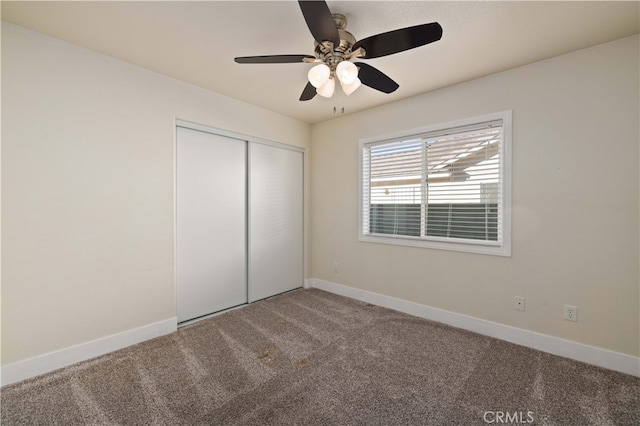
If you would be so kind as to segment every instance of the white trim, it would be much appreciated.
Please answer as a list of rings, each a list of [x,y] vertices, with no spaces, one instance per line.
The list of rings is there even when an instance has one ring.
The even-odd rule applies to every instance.
[[[245,278],[246,279],[245,286],[246,303],[252,303],[253,299],[253,290],[251,284],[252,280],[251,265],[252,260],[251,249],[253,244],[251,236],[252,230],[252,221],[250,220],[252,212],[252,202],[251,204],[252,188],[251,182],[252,176],[252,169],[251,158],[252,142],[246,142],[245,149],[245,166],[246,164],[245,175],[245,269],[246,273]]]
[[[383,135],[375,136],[361,139],[360,142],[366,144],[378,142],[391,141],[396,139],[409,138],[421,134],[446,129],[466,126],[484,122],[488,122],[496,120],[504,120],[507,115],[509,120],[511,119],[512,110],[505,110],[498,112],[490,113],[479,116],[471,117],[452,121],[444,123],[438,123],[423,127],[405,130]]]
[[[500,246],[484,245],[475,241],[463,242],[453,242],[437,241],[434,239],[424,239],[409,237],[386,236],[376,235],[361,235],[358,241],[373,243],[395,245],[423,248],[435,249],[470,253],[483,254],[510,257],[511,255],[510,249],[504,243]]]
[[[177,330],[177,317],[168,319],[101,338],[27,359],[3,366],[1,373],[2,386],[17,382],[43,374],[83,361],[115,351],[135,344],[171,333]]]
[[[545,352],[628,374],[640,377],[640,358],[543,334],[497,323],[420,304],[323,280],[312,278],[304,285],[340,295],[423,318],[474,332]]]
[[[282,143],[260,138],[236,132],[213,127],[200,124],[176,118],[174,118],[176,127],[181,127],[227,137],[243,141],[257,143],[275,147],[304,153],[306,149],[302,147]]]
[[[177,227],[178,223],[177,218],[177,149],[178,129],[177,122],[179,121],[174,115],[173,136],[173,155],[172,159],[173,177],[172,183],[173,199],[173,212],[172,210],[173,218],[173,303],[174,309],[173,313],[177,319],[178,305],[178,290],[177,286],[178,278],[177,259],[178,255],[177,248]]]

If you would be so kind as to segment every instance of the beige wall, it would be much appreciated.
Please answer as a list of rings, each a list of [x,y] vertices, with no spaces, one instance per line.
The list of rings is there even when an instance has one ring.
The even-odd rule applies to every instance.
[[[635,36],[454,86],[312,126],[311,206],[312,210],[312,277],[630,355],[639,356],[639,160],[639,42]],[[513,110],[513,199],[512,254],[511,258],[358,242],[358,143],[361,139],[509,109]],[[578,305],[578,323],[563,321],[562,304]],[[513,297],[526,296],[526,313],[513,310]],[[331,273],[331,262],[340,262],[341,273]]]
[[[174,275],[173,170],[174,117],[282,143],[308,147],[310,140],[310,125],[210,92],[5,22],[2,22],[2,361],[3,365],[175,317]]]

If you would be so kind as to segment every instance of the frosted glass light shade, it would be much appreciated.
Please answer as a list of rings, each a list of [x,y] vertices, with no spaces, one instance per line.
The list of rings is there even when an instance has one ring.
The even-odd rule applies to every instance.
[[[308,73],[308,80],[314,87],[319,88],[325,84],[330,78],[331,71],[329,67],[325,64],[319,64],[310,69]]]
[[[350,84],[354,82],[358,77],[358,69],[356,65],[348,61],[342,61],[337,65],[336,69],[336,73],[341,83],[346,84]]]
[[[341,82],[341,86],[343,91],[346,95],[349,95],[355,91],[361,85],[361,81],[360,79],[356,77],[356,78],[352,83],[348,84]]]
[[[324,97],[328,98],[332,97],[335,89],[335,80],[332,78],[328,79],[325,84],[320,87],[316,89],[317,94]]]

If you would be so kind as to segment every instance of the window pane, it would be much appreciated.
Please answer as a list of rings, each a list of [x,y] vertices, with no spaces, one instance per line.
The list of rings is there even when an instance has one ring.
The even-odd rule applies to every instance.
[[[454,238],[474,239],[492,241],[497,241],[498,237],[498,208],[497,204],[477,204],[453,203],[447,204],[441,203],[439,204],[429,204],[428,209],[426,235],[431,236]]]
[[[381,144],[371,147],[369,151],[369,177],[370,181],[369,214],[369,233],[411,236],[420,236],[421,218],[421,204],[422,200],[421,189],[422,165],[422,139],[415,139],[406,141]]]
[[[428,172],[426,218],[425,230],[427,236],[494,241],[499,239],[498,224],[498,211],[500,188],[500,152],[501,128],[488,128],[462,132],[427,139],[427,166]]]
[[[402,235],[420,237],[420,218],[421,206],[418,204],[371,204],[370,209],[370,233]]]

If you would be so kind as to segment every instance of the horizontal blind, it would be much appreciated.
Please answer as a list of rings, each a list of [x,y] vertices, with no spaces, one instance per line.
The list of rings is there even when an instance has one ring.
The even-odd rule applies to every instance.
[[[369,219],[364,221],[365,225],[365,233],[392,235],[413,236],[419,237],[421,233],[421,205],[422,201],[421,184],[423,174],[422,157],[424,142],[420,138],[410,140],[389,142],[366,147],[364,170],[366,175],[362,182],[367,182],[366,194],[368,198],[364,204],[368,210],[365,215]]]
[[[451,133],[446,135],[426,137],[428,180],[428,195],[425,206],[427,211],[425,219],[426,236],[489,241],[498,242],[501,234],[500,229],[499,210],[501,189],[500,172],[500,153],[502,134],[502,127],[495,124],[489,124],[482,128]]]
[[[502,121],[498,120],[418,135],[399,141],[382,141],[363,145],[363,193],[363,233],[410,238],[446,240],[498,244],[501,237],[501,165]]]

